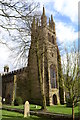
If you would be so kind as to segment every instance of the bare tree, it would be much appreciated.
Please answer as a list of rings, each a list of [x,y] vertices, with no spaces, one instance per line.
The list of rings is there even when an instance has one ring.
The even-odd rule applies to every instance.
[[[66,100],[68,107],[69,105],[72,106],[72,116],[73,120],[74,120],[74,109],[75,105],[78,101],[79,98],[78,93],[78,53],[75,47],[75,45],[71,50],[69,53],[67,49],[64,50],[66,51],[65,58],[66,58],[64,62],[66,64],[63,64],[63,68],[65,68],[64,74],[65,72],[65,74],[63,78],[64,78],[64,87],[66,96]]]
[[[0,39],[0,43],[4,44],[8,46],[12,52],[10,53],[15,53],[11,55],[14,56],[15,60],[16,61],[21,62],[18,60],[22,60],[26,61],[24,62],[26,65],[27,61],[26,59],[28,55],[28,52],[27,51],[29,50],[31,41],[30,35],[31,37],[31,25],[33,17],[33,16],[37,17],[40,15],[38,14],[36,9],[38,8],[39,4],[37,3],[35,3],[31,1],[29,2],[25,0],[24,1],[18,0],[17,1],[13,0],[7,0],[9,1],[4,0],[0,0],[0,24],[1,32],[3,35],[3,37],[1,41]]]

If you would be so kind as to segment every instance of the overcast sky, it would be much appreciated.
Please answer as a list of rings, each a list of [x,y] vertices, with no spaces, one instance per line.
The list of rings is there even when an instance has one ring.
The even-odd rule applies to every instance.
[[[78,40],[78,0],[35,0],[33,1],[40,2],[40,10],[42,11],[43,6],[44,4],[46,14],[48,17],[49,18],[52,13],[53,17],[53,18],[55,22],[56,26],[56,32],[57,38],[59,42],[64,42],[66,46],[67,46],[73,42],[74,41]],[[9,56],[9,52],[8,48],[7,48],[4,46],[0,45],[0,72],[3,72],[3,69],[4,65],[8,65],[10,66],[10,70],[13,70],[14,69],[14,65],[13,64],[10,60]],[[0,31],[1,32],[0,34],[2,34],[2,32],[5,34],[4,32],[5,31]]]

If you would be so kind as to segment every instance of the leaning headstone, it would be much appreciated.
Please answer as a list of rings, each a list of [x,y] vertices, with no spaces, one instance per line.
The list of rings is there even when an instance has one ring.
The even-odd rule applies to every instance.
[[[24,107],[24,117],[29,117],[30,115],[30,106],[28,101],[26,101]]]

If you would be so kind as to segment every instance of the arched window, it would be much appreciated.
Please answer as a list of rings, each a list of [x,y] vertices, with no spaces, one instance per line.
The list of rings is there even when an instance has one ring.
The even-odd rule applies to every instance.
[[[51,88],[57,88],[57,84],[56,75],[56,71],[54,67],[53,66],[52,64],[50,67],[50,76]]]

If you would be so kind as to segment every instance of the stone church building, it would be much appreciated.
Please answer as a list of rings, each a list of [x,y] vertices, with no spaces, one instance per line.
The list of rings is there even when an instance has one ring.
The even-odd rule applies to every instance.
[[[41,23],[38,22],[38,18],[36,21],[34,17],[33,19],[31,33],[31,45],[29,50],[28,61],[28,66],[21,69],[10,72],[8,67],[5,67],[4,70],[6,73],[2,75],[2,96],[6,101],[6,103],[11,104],[13,103],[16,97],[21,97],[24,103],[27,99],[30,103],[42,105],[40,104],[42,103],[41,100],[42,97],[41,94],[39,77],[41,76],[42,80],[44,95],[45,93],[46,101],[47,105],[59,104],[60,102],[59,90],[58,73],[58,63],[57,56],[58,56],[57,52],[58,48],[56,40],[56,37],[55,24],[53,20],[53,16],[51,14],[51,19],[49,19],[49,24],[47,24],[47,18],[45,14],[45,10],[43,6],[43,13],[41,17]],[[40,74],[40,70],[41,72],[41,74]]]

